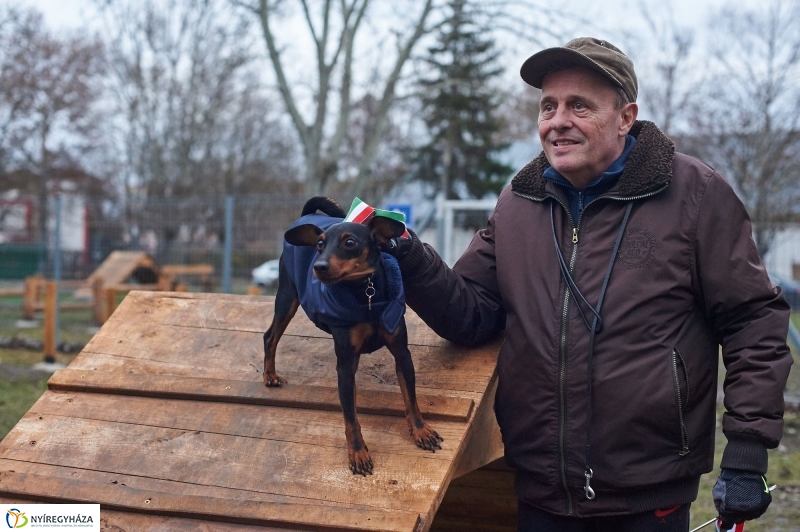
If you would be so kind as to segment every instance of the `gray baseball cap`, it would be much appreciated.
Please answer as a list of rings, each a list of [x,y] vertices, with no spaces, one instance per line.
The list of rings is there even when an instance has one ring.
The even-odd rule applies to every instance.
[[[638,94],[638,84],[632,61],[619,49],[607,41],[588,37],[582,37],[570,41],[562,47],[556,47],[543,50],[529,57],[523,64],[520,71],[520,75],[525,82],[534,87],[541,88],[544,76],[548,73],[569,66],[583,66],[600,73],[616,85],[621,87],[631,102],[635,102]]]

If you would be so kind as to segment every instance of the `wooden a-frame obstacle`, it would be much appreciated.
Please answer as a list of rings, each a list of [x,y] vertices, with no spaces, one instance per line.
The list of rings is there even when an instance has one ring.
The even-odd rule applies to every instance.
[[[497,461],[502,455],[502,445],[492,411],[499,341],[474,349],[462,349],[439,338],[409,309],[407,319],[420,405],[424,415],[445,440],[436,454],[418,449],[409,436],[392,358],[385,349],[362,356],[357,377],[359,419],[375,465],[373,476],[353,476],[348,469],[343,422],[337,398],[334,343],[299,311],[282,339],[277,359],[278,370],[290,383],[282,388],[265,389],[261,376],[263,361],[262,335],[273,314],[273,297],[132,291],[70,366],[53,374],[46,392],[0,444],[0,502],[100,502],[103,529],[118,531],[174,530],[247,531],[341,531],[514,530],[510,475]]]

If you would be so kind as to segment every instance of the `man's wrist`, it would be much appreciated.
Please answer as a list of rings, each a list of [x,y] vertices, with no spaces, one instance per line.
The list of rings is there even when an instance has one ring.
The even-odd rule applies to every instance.
[[[766,474],[768,466],[768,457],[767,448],[762,439],[757,436],[747,434],[735,433],[726,433],[728,442],[724,450],[720,466],[723,469],[736,469],[758,473],[762,475]]]

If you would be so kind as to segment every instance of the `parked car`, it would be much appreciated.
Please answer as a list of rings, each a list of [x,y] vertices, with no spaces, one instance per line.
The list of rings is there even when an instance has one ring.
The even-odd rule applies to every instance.
[[[263,288],[274,287],[277,283],[279,275],[279,259],[273,259],[262,264],[252,270],[252,284],[256,285]]]
[[[773,284],[780,287],[787,302],[793,311],[800,311],[800,282],[796,280],[770,273],[769,276]]]

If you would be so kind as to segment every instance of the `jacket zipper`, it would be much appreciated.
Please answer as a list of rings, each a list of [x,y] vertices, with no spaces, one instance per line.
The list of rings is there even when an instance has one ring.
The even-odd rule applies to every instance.
[[[689,454],[689,440],[684,421],[683,412],[685,403],[688,399],[688,376],[683,358],[677,348],[673,348],[672,353],[672,365],[675,390],[678,403],[678,415],[680,427],[681,445],[682,447],[678,454],[682,456]],[[679,377],[678,372],[678,363],[679,359],[683,369],[687,387],[687,397],[683,398],[681,394]]]
[[[559,444],[560,466],[561,479],[566,498],[567,508],[567,515],[573,515],[573,503],[567,480],[566,447],[566,386],[567,346],[568,314],[570,295],[569,289],[565,288],[562,316],[562,329],[560,348],[559,381]],[[573,270],[577,253],[577,228],[573,227],[573,247],[569,265],[570,272]]]
[[[560,345],[559,376],[559,444],[560,476],[565,495],[567,513],[568,517],[574,514],[573,502],[568,483],[567,476],[566,449],[566,381],[568,316],[570,296],[569,288],[565,287],[563,303]],[[573,247],[569,263],[569,269],[572,273],[576,261],[578,238],[578,226],[574,224],[570,211],[558,198],[554,198],[564,209],[573,227],[572,238]]]
[[[573,501],[569,488],[567,478],[566,449],[566,387],[565,383],[567,358],[566,340],[568,325],[569,288],[565,286],[565,292],[563,302],[560,351],[559,376],[559,452],[561,480],[565,495],[568,516],[573,515]],[[568,270],[573,271],[577,253],[579,227],[583,212],[579,217],[577,225],[573,221],[570,211],[558,197],[551,195],[547,195],[562,206],[573,226],[572,237],[573,247]],[[602,198],[633,201],[655,195],[668,187],[668,183],[658,190],[642,195],[625,198],[609,196],[601,196],[591,201],[584,207],[584,211],[589,205]],[[517,196],[537,202],[543,202],[545,197],[539,198],[518,192],[512,191]]]

